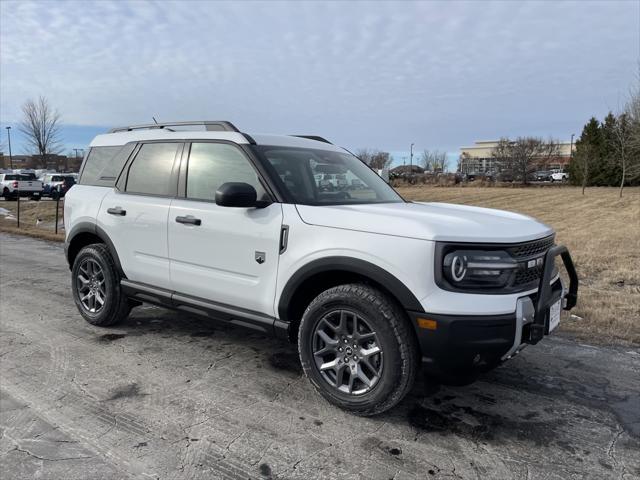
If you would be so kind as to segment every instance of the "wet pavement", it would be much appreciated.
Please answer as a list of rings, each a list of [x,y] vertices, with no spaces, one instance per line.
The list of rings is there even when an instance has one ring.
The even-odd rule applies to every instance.
[[[294,346],[245,330],[149,306],[136,308],[126,323],[106,330],[88,325],[75,310],[69,289],[70,277],[60,244],[0,234],[0,468],[3,480],[23,478],[78,479],[90,478],[233,479],[382,479],[492,478],[499,479],[640,478],[640,349],[582,345],[562,335],[550,337],[468,387],[439,386],[420,380],[409,396],[395,409],[375,418],[358,418],[333,407],[316,394],[302,375]]]

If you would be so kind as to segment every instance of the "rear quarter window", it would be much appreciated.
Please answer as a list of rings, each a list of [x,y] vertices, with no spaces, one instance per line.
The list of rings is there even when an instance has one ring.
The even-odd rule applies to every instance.
[[[85,162],[78,183],[84,185],[113,187],[126,161],[135,147],[135,143],[131,143],[123,146],[114,146],[92,147]]]

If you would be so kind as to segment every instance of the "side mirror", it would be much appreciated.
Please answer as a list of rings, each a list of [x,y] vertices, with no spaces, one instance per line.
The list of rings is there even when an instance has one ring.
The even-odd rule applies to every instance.
[[[227,182],[220,186],[215,193],[215,201],[217,205],[227,207],[237,207],[248,208],[257,206],[257,194],[254,187],[244,182]]]

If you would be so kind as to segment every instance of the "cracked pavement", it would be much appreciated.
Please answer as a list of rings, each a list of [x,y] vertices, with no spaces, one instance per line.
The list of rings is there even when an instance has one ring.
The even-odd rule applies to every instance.
[[[295,346],[245,330],[149,306],[136,308],[126,323],[106,330],[88,325],[75,310],[69,289],[70,277],[61,245],[0,233],[0,468],[3,480],[28,478],[61,479],[157,478],[162,479],[388,479],[488,478],[499,479],[640,478],[640,349],[582,345],[560,334],[548,338],[468,387],[437,386],[421,380],[400,406],[376,418],[359,418],[332,407],[316,394],[301,374]]]

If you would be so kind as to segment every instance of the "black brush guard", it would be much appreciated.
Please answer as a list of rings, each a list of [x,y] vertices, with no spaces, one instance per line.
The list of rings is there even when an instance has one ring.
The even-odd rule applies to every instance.
[[[558,245],[550,248],[545,255],[544,268],[542,276],[540,280],[536,305],[534,321],[530,326],[530,337],[527,343],[534,344],[538,343],[544,336],[547,328],[550,305],[552,298],[552,288],[551,283],[556,257],[560,255],[570,280],[569,288],[564,298],[563,310],[570,310],[576,305],[578,289],[578,278],[576,270],[569,252],[566,246]]]

